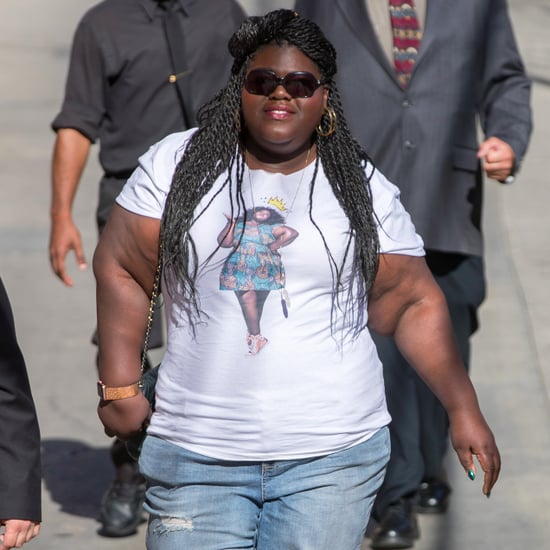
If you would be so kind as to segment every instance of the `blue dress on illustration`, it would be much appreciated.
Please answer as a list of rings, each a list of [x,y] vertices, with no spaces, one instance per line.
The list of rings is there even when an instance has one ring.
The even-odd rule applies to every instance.
[[[235,227],[235,248],[225,261],[220,274],[220,290],[244,291],[249,290],[264,290],[268,291],[284,288],[285,284],[285,273],[280,254],[270,249],[269,245],[277,239],[273,231],[281,227],[283,223],[267,224],[263,223],[259,224],[248,222],[244,224],[243,220],[238,220]]]

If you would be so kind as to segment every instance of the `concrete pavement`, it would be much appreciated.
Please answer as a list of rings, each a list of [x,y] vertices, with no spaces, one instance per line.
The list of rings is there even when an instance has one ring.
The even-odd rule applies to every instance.
[[[31,0],[2,4],[0,14],[0,273],[12,300],[20,342],[26,357],[41,423],[44,461],[44,521],[41,535],[27,548],[50,549],[132,550],[144,548],[142,528],[137,536],[118,540],[99,538],[96,533],[99,501],[113,474],[108,455],[109,440],[104,436],[96,416],[94,349],[89,342],[95,319],[94,282],[90,270],[78,272],[71,257],[70,262],[76,286],[68,290],[51,273],[47,258],[49,187],[49,162],[54,138],[48,125],[60,106],[71,37],[80,14],[95,0]],[[503,474],[489,501],[481,495],[481,480],[470,482],[451,454],[448,461],[448,472],[454,491],[447,515],[420,518],[422,537],[414,547],[420,550],[544,549],[550,546],[550,364],[550,297],[546,287],[550,277],[548,206],[550,198],[546,165],[550,132],[550,0],[509,1],[519,44],[534,83],[535,133],[520,175],[513,186],[501,186],[489,181],[486,190],[485,225],[487,252],[488,298],[481,310],[481,329],[473,341],[472,375],[484,410],[496,434],[503,457]],[[94,157],[86,170],[74,209],[90,259],[96,239],[93,217],[100,171]],[[269,2],[247,2],[247,7],[267,7]]]

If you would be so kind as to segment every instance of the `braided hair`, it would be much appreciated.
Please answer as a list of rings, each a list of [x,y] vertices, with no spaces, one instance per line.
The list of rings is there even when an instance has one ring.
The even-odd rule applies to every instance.
[[[235,189],[238,205],[230,205],[245,211],[241,189],[244,171],[243,145],[246,130],[241,121],[241,95],[248,66],[255,53],[263,46],[269,44],[295,46],[319,67],[322,82],[329,90],[327,107],[333,109],[337,119],[336,129],[331,135],[323,136],[313,133],[312,140],[316,140],[317,154],[314,172],[310,186],[309,216],[322,238],[333,276],[333,303],[330,326],[334,328],[335,314],[341,314],[355,336],[366,327],[365,315],[368,295],[378,268],[379,241],[369,182],[372,172],[367,176],[364,171],[370,159],[350,133],[343,113],[340,96],[334,81],[336,70],[336,51],[317,25],[291,10],[279,9],[260,17],[248,17],[230,39],[228,47],[234,60],[227,84],[215,97],[201,108],[198,114],[199,128],[189,141],[182,159],[176,168],[161,224],[164,269],[170,271],[179,285],[189,320],[192,326],[201,318],[200,301],[195,289],[195,281],[200,269],[196,247],[190,233],[193,222],[207,209],[207,204],[201,212],[195,212],[201,200],[212,188],[216,180],[223,174],[225,178],[215,196],[227,188],[231,198]],[[320,161],[333,192],[349,221],[350,233],[344,255],[339,266],[335,260],[312,213],[312,197]],[[343,265],[351,255],[352,274],[351,283],[344,278]]]

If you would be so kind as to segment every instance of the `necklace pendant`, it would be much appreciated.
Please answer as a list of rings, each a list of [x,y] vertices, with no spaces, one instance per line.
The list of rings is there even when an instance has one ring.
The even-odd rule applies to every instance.
[[[285,288],[281,289],[281,304],[283,312],[285,318],[288,318],[288,309],[290,305],[289,295]]]
[[[282,297],[284,298],[288,308],[289,306],[290,308],[290,300],[288,290],[287,292],[286,288],[283,288],[282,291]]]

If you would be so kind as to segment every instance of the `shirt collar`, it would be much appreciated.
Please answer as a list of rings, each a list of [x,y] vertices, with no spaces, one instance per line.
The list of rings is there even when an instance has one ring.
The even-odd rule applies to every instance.
[[[140,0],[140,3],[150,20],[153,20],[159,3],[158,0]],[[196,0],[174,0],[179,4],[181,9],[186,13],[188,7],[195,3]]]

